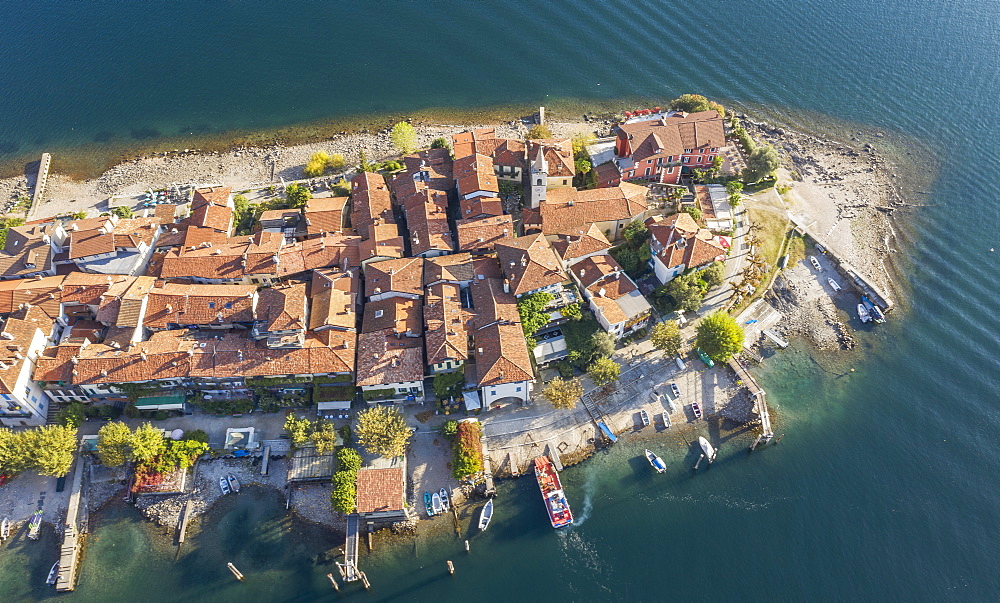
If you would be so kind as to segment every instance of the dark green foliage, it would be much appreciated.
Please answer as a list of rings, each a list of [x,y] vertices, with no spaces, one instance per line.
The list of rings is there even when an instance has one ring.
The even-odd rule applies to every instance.
[[[464,385],[464,372],[460,369],[456,371],[448,373],[442,373],[435,376],[433,382],[433,388],[436,396],[441,400],[446,400],[452,396],[460,396]]]
[[[757,182],[772,174],[780,166],[780,161],[776,150],[772,147],[768,145],[762,145],[752,150],[747,158],[747,167],[744,173],[744,180],[747,182]]]
[[[556,368],[563,379],[567,379],[571,378],[575,375],[575,371],[573,367],[569,362],[565,361],[561,361],[556,364]]]
[[[333,490],[331,494],[331,503],[335,511],[346,514],[352,513],[356,506],[356,497],[357,493],[356,486],[356,471],[338,471],[332,476]]]
[[[306,186],[298,184],[291,184],[285,188],[286,199],[290,208],[296,209],[304,207],[312,197],[310,190]]]
[[[338,431],[341,438],[344,446],[349,446],[352,441],[352,433],[351,429],[349,425],[343,425]]]
[[[343,447],[336,452],[337,465],[340,470],[345,471],[351,471],[355,472],[361,469],[363,461],[361,456],[355,449]]]
[[[569,353],[567,360],[572,365],[582,369],[589,364],[595,355],[594,343],[593,338],[595,334],[603,332],[596,320],[590,312],[584,312],[582,320],[565,322],[560,328],[564,335]]]
[[[131,208],[126,206],[119,207],[111,208],[110,213],[120,218],[125,219],[132,218],[134,214]]]
[[[696,222],[701,220],[703,216],[703,212],[699,207],[695,206],[689,206],[683,210],[690,215]]]
[[[706,283],[708,289],[714,288],[719,286],[723,283],[725,262],[718,261],[700,272],[700,279]]]
[[[674,301],[674,308],[689,312],[696,312],[701,306],[701,302],[704,295],[704,291],[697,283],[698,279],[694,272],[677,276],[666,284],[666,292]]]
[[[454,440],[456,436],[458,428],[458,421],[454,420],[449,420],[442,425],[441,432],[443,436],[450,440]]]
[[[701,95],[693,94],[685,94],[671,102],[670,109],[692,113],[715,109],[721,116],[725,117],[725,110],[722,105],[712,101]]]
[[[85,408],[83,403],[78,401],[73,401],[61,409],[57,414],[57,419],[60,424],[66,426],[73,428],[79,427],[84,421],[86,414]]]
[[[545,292],[540,292],[525,296],[519,299],[517,303],[523,331],[526,337],[532,337],[535,333],[549,322],[549,314],[543,311],[547,305],[553,301],[554,297],[552,294]]]
[[[194,402],[201,407],[203,411],[212,414],[221,415],[244,414],[250,412],[255,406],[253,399],[220,399],[213,397],[213,399],[206,399],[202,398]]]
[[[610,253],[612,256],[630,276],[639,272],[640,262],[638,252],[627,246],[620,246],[611,250]]]
[[[454,443],[454,453],[452,465],[453,476],[457,479],[464,479],[483,471],[483,463],[481,437],[481,427],[479,422],[469,421],[458,422],[456,436]]]
[[[451,149],[450,145],[447,139],[443,137],[439,137],[434,139],[431,144],[430,148],[435,149],[440,148]]]
[[[623,229],[622,234],[632,249],[637,249],[649,239],[649,231],[646,225],[640,220],[633,220]]]
[[[199,429],[186,433],[183,439],[187,440],[191,440],[208,444],[209,440],[207,433],[203,430]]]

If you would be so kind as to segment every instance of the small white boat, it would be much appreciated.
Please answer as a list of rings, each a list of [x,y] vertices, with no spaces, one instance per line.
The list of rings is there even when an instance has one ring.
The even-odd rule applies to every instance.
[[[809,260],[812,265],[815,269],[817,271],[822,271],[823,269],[822,267],[815,256],[809,256]]]
[[[228,480],[225,476],[219,478],[219,484],[223,495],[226,495],[230,494],[231,490]]]
[[[697,419],[701,419],[703,415],[700,405],[696,402],[692,402],[691,406],[693,413]]]
[[[711,444],[705,437],[699,436],[699,443],[707,459],[710,464],[716,459],[717,452]]]
[[[54,585],[57,580],[60,568],[60,561],[55,562],[50,571],[46,580],[46,585]]]
[[[831,278],[828,278],[828,282],[831,288],[834,292],[838,292],[842,289],[841,285]]]
[[[684,370],[685,368],[685,364],[683,360],[679,356],[674,359],[677,366],[679,370]]]
[[[443,487],[439,491],[442,506],[444,511],[447,512],[451,510],[451,503],[449,495],[447,491]]]
[[[666,469],[665,463],[663,462],[661,458],[651,451],[647,449],[644,451],[647,459],[652,467],[659,473],[664,473]]]
[[[29,530],[28,534],[28,538],[32,540],[38,540],[40,533],[43,510],[38,510],[34,512],[28,526]]]
[[[227,480],[231,488],[232,492],[239,493],[240,489],[240,483],[236,477],[232,473],[228,473]]]
[[[485,531],[490,523],[494,509],[494,503],[491,498],[481,510],[479,522],[479,527],[481,531]]]
[[[857,309],[859,318],[862,323],[866,323],[872,320],[868,310],[864,304],[858,304]]]
[[[715,459],[715,455],[719,454],[717,450],[713,448],[711,443],[702,436],[698,436],[698,443],[701,444],[701,449],[705,454],[705,458],[707,458],[709,463],[712,463]]]
[[[672,424],[668,413],[664,411],[661,415],[663,424],[665,428],[670,428]]]
[[[434,493],[432,496],[432,507],[434,515],[438,515],[443,512],[443,508],[441,499],[438,493]]]
[[[650,419],[648,414],[646,410],[641,408],[640,412],[640,416],[643,426],[649,426],[650,424]]]
[[[0,541],[3,541],[9,538],[11,526],[10,518],[4,518],[0,527]]]

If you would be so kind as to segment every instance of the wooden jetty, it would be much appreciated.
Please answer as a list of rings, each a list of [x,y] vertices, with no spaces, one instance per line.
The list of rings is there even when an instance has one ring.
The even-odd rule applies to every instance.
[[[271,447],[268,445],[264,447],[262,459],[261,464],[261,468],[260,475],[264,476],[268,475],[268,471],[270,454]]]
[[[78,519],[81,501],[85,504],[83,484],[84,476],[84,460],[77,456],[67,511],[66,523],[60,553],[60,564],[56,582],[56,590],[60,592],[66,592],[75,590],[75,583],[80,555],[81,541],[81,535],[78,530]]]
[[[780,337],[776,332],[771,329],[764,329],[762,332],[766,337],[772,341],[782,349],[787,348],[789,344],[786,340]]]
[[[179,520],[177,541],[179,545],[183,544],[187,527],[192,514],[193,514],[193,500],[189,499],[182,510]]]
[[[770,420],[766,399],[766,393],[764,390],[738,359],[734,357],[729,360],[729,365],[755,400],[754,408],[761,420],[762,433],[760,438],[764,441],[770,440],[774,435]]]
[[[358,544],[360,524],[360,516],[355,513],[348,515],[346,524],[345,559],[344,563],[337,566],[341,568],[342,575],[345,581],[350,582],[356,581],[361,578],[357,569],[358,549]]]
[[[39,168],[37,174],[32,197],[32,204],[27,213],[30,217],[35,210],[45,190],[47,183],[47,179],[51,163],[51,155],[48,153],[42,153]]]

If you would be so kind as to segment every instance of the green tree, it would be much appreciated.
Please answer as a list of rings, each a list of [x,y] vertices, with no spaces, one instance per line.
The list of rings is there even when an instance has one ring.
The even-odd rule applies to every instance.
[[[453,446],[452,474],[457,479],[466,479],[483,471],[482,438],[481,423],[474,421],[460,421],[457,426],[456,435]]]
[[[690,113],[705,111],[714,109],[724,118],[726,114],[723,106],[715,102],[708,100],[705,96],[694,94],[685,94],[671,102],[670,109]]]
[[[305,206],[312,197],[310,190],[306,186],[298,184],[291,184],[285,188],[286,197],[289,207],[297,209]]]
[[[560,309],[560,314],[564,317],[574,320],[580,320],[582,317],[581,303],[577,302],[569,304]]]
[[[599,330],[592,334],[589,341],[589,347],[591,358],[602,357],[608,357],[614,353],[616,345],[616,341],[614,337],[603,330]]]
[[[441,430],[442,435],[446,438],[450,440],[454,439],[457,433],[458,425],[458,421],[454,420],[448,420],[442,425]]]
[[[304,175],[308,177],[317,177],[323,175],[328,168],[331,160],[330,154],[324,151],[318,151],[312,154],[308,161],[303,168]]]
[[[703,216],[702,210],[697,206],[689,206],[683,210],[690,215],[696,222],[701,220]]]
[[[332,475],[333,491],[331,495],[331,503],[335,511],[346,514],[352,513],[356,507],[356,471],[338,471]]]
[[[433,389],[438,399],[446,401],[449,397],[461,395],[461,391],[464,384],[464,372],[461,370],[452,372],[439,374],[434,377],[432,384]]]
[[[438,137],[433,140],[429,148],[435,149],[440,148],[447,149],[451,148],[449,143],[447,139],[443,137]]]
[[[67,426],[55,425],[46,425],[24,433],[27,437],[28,447],[33,460],[32,465],[39,474],[58,477],[66,475],[69,471],[74,459],[74,454],[77,448],[76,428]]]
[[[399,122],[391,129],[390,137],[393,144],[400,154],[407,154],[413,152],[417,146],[417,133],[414,127],[410,124],[406,122]]]
[[[97,452],[100,462],[107,467],[118,467],[131,459],[132,431],[125,423],[117,422],[109,422],[102,426],[98,432]]]
[[[355,472],[361,469],[363,462],[363,460],[359,453],[353,448],[342,448],[336,452],[337,465],[340,470],[347,471],[351,471]]]
[[[611,254],[619,264],[625,272],[631,275],[637,273],[640,267],[640,260],[637,252],[629,247],[624,245],[612,250]]]
[[[372,165],[367,161],[367,156],[364,150],[359,150],[358,152],[359,170],[362,172],[373,172]]]
[[[620,365],[609,357],[603,356],[593,361],[588,368],[588,373],[596,385],[600,386],[604,386],[614,382],[618,379],[621,369]]]
[[[771,145],[762,145],[752,150],[747,158],[747,167],[744,173],[744,180],[747,182],[757,182],[773,173],[780,166],[780,161],[776,150]]]
[[[731,206],[735,208],[742,202],[742,192],[744,187],[743,183],[736,180],[731,180],[726,185],[727,192],[729,196],[728,199]]]
[[[622,235],[633,249],[638,249],[649,237],[649,232],[648,228],[643,221],[637,219],[629,223],[622,231]]]
[[[34,461],[33,456],[33,451],[29,449],[29,441],[24,435],[29,432],[15,432],[7,428],[0,428],[0,473],[11,475],[20,473],[32,467]]]
[[[333,423],[323,420],[318,420],[313,426],[309,438],[315,447],[318,453],[323,454],[333,451],[336,446],[336,431]]]
[[[721,261],[717,261],[704,270],[700,271],[700,278],[705,282],[708,289],[711,289],[720,286],[724,282],[725,274],[725,264]]]
[[[546,292],[537,292],[520,298],[517,303],[519,315],[521,320],[522,330],[527,338],[532,338],[535,333],[549,322],[550,316],[545,310],[546,306],[554,300],[554,296]],[[535,347],[533,344],[528,347]]]
[[[650,340],[655,347],[663,351],[666,355],[671,356],[677,355],[681,349],[682,339],[679,327],[676,321],[657,322],[651,330]]]
[[[541,392],[543,396],[551,403],[554,408],[561,409],[570,409],[576,406],[583,394],[583,386],[579,379],[572,379],[564,380],[560,377],[555,377],[549,382]]]
[[[110,213],[120,218],[125,219],[132,218],[134,214],[131,208],[126,206],[121,206],[110,209]]]
[[[597,140],[596,136],[591,132],[589,133],[578,133],[572,137],[572,146],[575,157],[589,159],[589,154],[586,148]]]
[[[175,467],[183,470],[193,465],[197,458],[209,450],[208,444],[188,439],[176,440],[170,440],[167,445],[167,449],[163,456],[164,464],[170,469]]]
[[[537,124],[530,128],[527,134],[527,139],[532,140],[549,139],[553,138],[552,132],[547,125]]]
[[[669,296],[674,299],[677,309],[687,312],[695,312],[700,308],[704,293],[696,282],[696,280],[692,274],[684,274],[676,277],[666,284],[666,291]]]
[[[84,403],[77,401],[73,401],[61,409],[57,414],[57,419],[60,424],[75,428],[78,428],[83,422],[86,417]]]
[[[293,448],[302,448],[309,440],[309,433],[311,426],[311,422],[307,419],[300,419],[291,414],[286,417],[284,428],[289,434],[291,444]]]
[[[731,315],[720,310],[703,319],[697,327],[696,345],[700,348],[711,358],[717,362],[726,362],[743,348],[744,334],[743,329]]]
[[[579,174],[586,174],[590,172],[592,168],[591,162],[587,159],[579,158],[574,161],[575,172]]]
[[[377,454],[386,458],[393,458],[403,454],[412,435],[412,431],[407,425],[402,414],[398,409],[385,406],[377,406],[358,412],[355,432],[359,441],[369,453]]]
[[[75,220],[79,220],[86,219],[87,217],[87,213],[85,210],[81,210],[70,215],[71,219]]]
[[[204,430],[198,429],[193,431],[187,432],[184,437],[185,440],[190,440],[207,444],[209,443],[209,439],[207,434]]]
[[[148,422],[136,428],[132,435],[131,441],[132,455],[137,462],[146,463],[150,463],[166,451],[166,443],[161,431]]]

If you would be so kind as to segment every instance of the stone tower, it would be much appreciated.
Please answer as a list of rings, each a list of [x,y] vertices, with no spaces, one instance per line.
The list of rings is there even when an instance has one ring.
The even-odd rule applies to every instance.
[[[538,208],[541,202],[545,200],[546,196],[548,164],[544,156],[544,146],[539,144],[537,155],[530,168],[531,191],[530,202],[530,207],[534,209]]]

